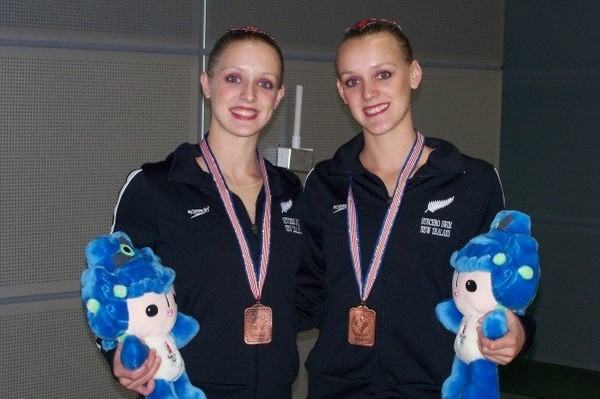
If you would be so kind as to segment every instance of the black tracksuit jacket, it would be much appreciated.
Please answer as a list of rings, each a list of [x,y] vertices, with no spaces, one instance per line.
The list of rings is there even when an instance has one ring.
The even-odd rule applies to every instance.
[[[346,209],[348,186],[351,181],[358,211],[362,264],[364,277],[390,199],[383,181],[360,165],[358,156],[364,145],[364,139],[361,133],[339,149],[333,159],[317,164],[306,180],[303,201],[304,236],[308,241],[307,259],[299,271],[297,306],[302,311],[301,328],[317,326],[320,335],[306,363],[309,374],[309,398],[353,399],[358,398],[439,398],[442,382],[449,376],[454,355],[453,344],[454,336],[437,321],[434,309],[439,302],[451,297],[452,266],[448,263],[452,252],[462,247],[471,238],[488,230],[495,214],[504,207],[503,191],[495,169],[487,162],[462,155],[456,147],[446,141],[428,138],[425,144],[435,149],[427,161],[407,183],[404,195],[376,281],[365,304],[377,313],[375,345],[370,348],[350,345],[347,338],[349,309],[360,304],[360,296],[350,257]],[[535,331],[535,322],[526,316],[523,320],[530,343]]]
[[[151,247],[167,266],[176,271],[175,288],[179,311],[196,318],[201,326],[197,336],[181,350],[188,374],[193,384],[205,390],[208,397],[265,398],[279,398],[289,391],[298,371],[298,355],[296,345],[297,326],[294,308],[294,290],[296,273],[301,260],[302,237],[299,219],[298,199],[303,190],[299,179],[290,172],[266,162],[267,171],[272,193],[272,226],[270,259],[267,276],[262,295],[262,303],[273,308],[273,338],[269,345],[246,345],[243,339],[243,311],[255,303],[247,278],[238,242],[211,175],[202,171],[194,159],[200,155],[197,145],[182,144],[165,161],[144,165],[140,171],[132,172],[121,192],[115,210],[113,231],[123,231],[130,235],[136,247]],[[257,226],[253,226],[239,197],[231,194],[255,261],[258,256],[264,199],[264,188],[259,195],[257,206]]]

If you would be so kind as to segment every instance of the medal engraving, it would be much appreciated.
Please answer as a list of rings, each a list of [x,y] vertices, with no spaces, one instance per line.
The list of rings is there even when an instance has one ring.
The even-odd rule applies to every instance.
[[[348,337],[349,343],[360,346],[373,346],[375,341],[375,331],[376,315],[375,311],[370,309],[365,306],[359,306],[350,309],[349,314]]]
[[[267,344],[271,342],[272,338],[272,308],[259,304],[258,304],[246,309],[244,313],[244,339],[245,343],[250,345],[261,344]]]

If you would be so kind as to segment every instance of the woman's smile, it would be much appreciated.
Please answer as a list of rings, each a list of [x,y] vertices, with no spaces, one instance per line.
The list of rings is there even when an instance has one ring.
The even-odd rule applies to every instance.
[[[238,106],[236,107],[232,107],[230,110],[233,116],[234,117],[238,119],[245,120],[254,120],[258,117],[259,111],[253,108],[247,107]]]
[[[382,103],[374,106],[368,107],[363,108],[365,114],[369,117],[373,117],[379,115],[384,112],[389,108],[390,104],[388,103]]]

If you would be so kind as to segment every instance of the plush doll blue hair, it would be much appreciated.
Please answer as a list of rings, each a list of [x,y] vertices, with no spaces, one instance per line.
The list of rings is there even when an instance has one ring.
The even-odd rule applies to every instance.
[[[478,348],[477,327],[481,318],[485,316],[481,326],[483,335],[491,339],[500,338],[508,332],[507,310],[522,314],[535,297],[539,283],[540,273],[537,242],[531,236],[531,224],[529,216],[519,211],[505,210],[498,213],[491,225],[491,230],[470,240],[463,248],[453,253],[449,262],[455,269],[452,282],[453,298],[439,303],[436,308],[436,317],[449,330],[457,334],[454,344],[455,356],[451,374],[444,383],[442,389],[442,398],[460,398],[464,399],[499,398],[500,394],[497,365],[483,357]]]
[[[177,306],[174,300],[173,282],[175,277],[174,271],[162,265],[160,259],[148,248],[136,249],[129,238],[123,231],[101,236],[90,242],[86,248],[87,267],[81,277],[82,289],[81,293],[89,326],[93,332],[99,339],[103,350],[115,349],[117,342],[123,342],[121,361],[125,367],[132,370],[140,367],[147,357],[150,349],[154,347],[161,358],[161,364],[155,376],[155,389],[147,398],[183,398],[206,399],[204,392],[192,385],[185,370],[184,362],[178,350],[189,342],[199,332],[199,324],[194,318],[177,312]]]

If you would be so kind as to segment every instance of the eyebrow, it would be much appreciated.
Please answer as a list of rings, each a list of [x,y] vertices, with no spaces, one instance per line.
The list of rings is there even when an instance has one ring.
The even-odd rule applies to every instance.
[[[384,62],[369,67],[369,69],[379,69],[385,66],[389,66],[396,67],[397,65],[393,63],[389,62]],[[355,72],[351,71],[347,71],[341,72],[340,71],[339,76],[346,75],[351,75],[355,73]]]
[[[228,69],[233,69],[237,71],[243,72],[246,70],[243,68],[241,68],[237,66],[225,66],[217,70],[220,72],[224,71]],[[279,77],[277,73],[274,73],[266,71],[263,71],[258,74],[260,75],[265,75],[272,76],[275,80],[279,79]]]

